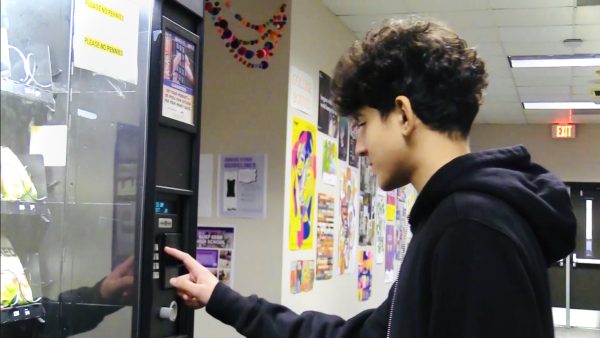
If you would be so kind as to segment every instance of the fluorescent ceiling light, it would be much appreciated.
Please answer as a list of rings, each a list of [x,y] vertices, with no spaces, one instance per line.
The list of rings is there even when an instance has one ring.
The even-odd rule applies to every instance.
[[[509,62],[512,68],[543,67],[581,67],[600,66],[600,54],[582,54],[578,55],[562,55],[540,56],[509,56]]]
[[[600,103],[594,102],[523,102],[524,109],[600,109]]]

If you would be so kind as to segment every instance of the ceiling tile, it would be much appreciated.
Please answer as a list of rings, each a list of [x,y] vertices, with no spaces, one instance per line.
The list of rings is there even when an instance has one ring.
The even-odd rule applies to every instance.
[[[495,74],[495,76],[500,77],[511,77],[511,69],[507,57],[503,56],[495,56],[493,57],[482,58],[485,63],[486,70],[491,74]]]
[[[495,24],[502,27],[527,26],[554,26],[569,25],[573,24],[573,7],[561,7],[557,8],[547,8],[525,9],[501,9],[492,11]]]
[[[368,1],[360,0],[321,0],[335,15],[352,15],[361,14],[359,15],[375,14],[403,13],[409,11],[404,0],[372,0]]]
[[[575,24],[579,25],[596,24],[600,24],[600,6],[584,6],[575,8]]]
[[[600,114],[592,114],[586,115],[580,114],[576,114],[572,116],[572,122],[576,124],[591,123],[600,123]]]
[[[571,54],[573,53],[573,49],[564,45],[561,41],[556,41],[544,42],[534,41],[533,36],[530,41],[526,42],[508,42],[502,43],[504,49],[508,55],[554,55]]]
[[[536,41],[541,42],[548,41],[561,42],[565,39],[573,37],[572,28],[571,26],[537,26],[533,27],[500,27],[499,31],[502,42],[527,42]]]
[[[584,41],[579,47],[575,47],[574,49],[574,53],[581,54],[596,54],[600,53],[600,41],[596,40],[597,41]]]
[[[532,101],[569,101],[571,98],[571,88],[568,86],[552,86],[540,87],[536,86],[534,87],[517,87],[518,94],[523,102]]]
[[[501,43],[497,42],[493,42],[491,43],[480,43],[475,45],[471,44],[468,44],[472,47],[475,48],[479,55],[485,59],[485,58],[497,56],[505,56],[505,54]]]
[[[367,32],[372,28],[380,25],[385,19],[392,18],[402,19],[407,18],[411,14],[399,14],[397,15],[372,15],[350,16],[339,16],[339,19],[349,28],[353,31]]]
[[[549,71],[550,68],[513,68],[512,70],[515,83],[518,87],[523,86],[569,86],[571,83],[571,69],[567,67],[568,68],[553,68]]]
[[[462,27],[467,27],[471,28],[478,27],[494,27],[494,23],[491,10],[486,10],[482,11],[478,10],[479,11],[464,11],[458,12],[452,11],[448,12],[432,12],[428,13],[428,16],[439,19],[447,24],[450,28],[456,29]]]
[[[473,10],[485,10],[490,8],[487,1],[475,0],[462,0],[458,1],[436,0],[430,0],[426,1],[418,0],[405,0],[406,3],[411,10],[417,12],[439,12]]]
[[[595,24],[597,25],[576,25],[575,28],[575,35],[574,37],[582,39],[585,41],[600,41],[600,24]],[[597,53],[599,52],[598,50]]]
[[[535,124],[542,123],[546,124],[559,123],[570,123],[569,114],[568,110],[524,110],[525,117],[529,123]]]
[[[468,45],[476,45],[482,43],[497,43],[500,41],[498,31],[495,27],[483,27],[479,28],[455,28],[456,31],[460,37],[467,41]]]
[[[544,8],[549,6],[549,0],[529,0],[525,1],[521,0],[489,0],[490,6],[495,9],[512,8]],[[574,0],[553,0],[550,2],[553,7],[568,7],[573,5]]]

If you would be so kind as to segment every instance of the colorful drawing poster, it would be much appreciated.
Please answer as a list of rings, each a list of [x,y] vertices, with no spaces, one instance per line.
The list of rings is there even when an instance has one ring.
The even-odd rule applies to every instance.
[[[372,195],[368,193],[361,192],[360,197],[359,225],[359,245],[363,246],[372,245],[374,235],[374,231],[375,223],[373,217],[373,205]]]
[[[296,261],[292,261],[290,265],[290,293],[295,294],[302,292],[310,292],[313,288],[315,272],[314,265],[315,267],[315,260],[298,260]]]
[[[371,295],[372,277],[372,252],[369,250],[360,250],[359,254],[358,277],[358,297],[359,301],[365,301],[369,299]]]
[[[290,223],[289,246],[289,250],[301,250],[313,248],[314,216],[315,205],[314,200],[315,194],[316,172],[316,127],[308,122],[298,118],[294,118],[292,132],[292,152],[291,156],[292,164],[290,195]]]
[[[334,235],[334,197],[324,194],[318,194],[318,209],[317,216],[318,220],[317,227],[317,249],[316,272],[316,280],[328,280],[332,278],[333,269]]]
[[[330,89],[331,78],[326,74],[320,71],[319,72],[319,96],[318,119],[318,131],[324,133],[331,137],[336,138],[338,137],[338,117],[333,100],[333,96]]]
[[[359,158],[358,154],[356,153],[356,149],[358,133],[358,123],[356,119],[351,119],[350,122],[349,145],[348,164],[354,168],[358,168]]]
[[[357,238],[356,219],[357,215],[356,210],[356,203],[358,187],[355,177],[348,166],[345,173],[341,178],[340,187],[340,211],[341,221],[338,239],[338,270],[339,274],[349,273],[353,268],[353,262],[356,256],[356,246]]]
[[[385,261],[384,282],[389,283],[393,282],[394,278],[394,225],[386,225],[385,248]]]
[[[385,213],[386,197],[383,191],[378,191],[375,196],[373,201],[374,205],[375,233],[375,260],[378,265],[384,262],[385,252],[385,244],[386,224]]]
[[[220,216],[229,217],[254,218],[260,218],[265,216],[266,210],[266,178],[267,158],[265,154],[260,154],[256,155],[224,155],[220,157],[219,178],[220,176],[219,209]]]
[[[234,247],[234,227],[206,227],[202,226],[197,228],[196,260],[199,262],[215,275],[220,281],[229,286],[233,286],[233,269]]]
[[[395,190],[387,192],[386,217],[387,222],[394,222],[396,218],[396,212],[397,194],[396,190]]]
[[[340,117],[339,122],[338,146],[338,159],[342,161],[348,161],[348,152],[349,144],[348,146],[349,138],[349,122],[348,118],[344,117]]]
[[[322,178],[324,183],[330,185],[335,186],[337,179],[337,168],[338,152],[337,145],[334,141],[325,140],[323,144],[323,150],[322,173]]]

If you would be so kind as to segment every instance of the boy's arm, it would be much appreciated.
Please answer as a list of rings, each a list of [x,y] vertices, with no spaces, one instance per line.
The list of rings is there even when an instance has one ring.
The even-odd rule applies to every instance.
[[[311,311],[305,312],[299,315],[284,306],[271,303],[256,296],[245,297],[223,284],[219,283],[215,289],[206,307],[207,312],[224,323],[233,326],[238,332],[247,337],[266,338],[276,338],[296,337],[300,338],[325,337],[385,337],[389,310],[389,300],[387,300],[377,308],[364,311],[346,321],[339,317]]]

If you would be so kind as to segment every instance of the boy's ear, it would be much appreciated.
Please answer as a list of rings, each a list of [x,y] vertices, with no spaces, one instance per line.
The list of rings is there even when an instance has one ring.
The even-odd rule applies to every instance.
[[[407,136],[411,134],[415,128],[418,121],[418,118],[412,109],[411,103],[408,97],[404,96],[397,96],[395,99],[395,104],[396,106],[394,111],[402,130],[403,135]]]

